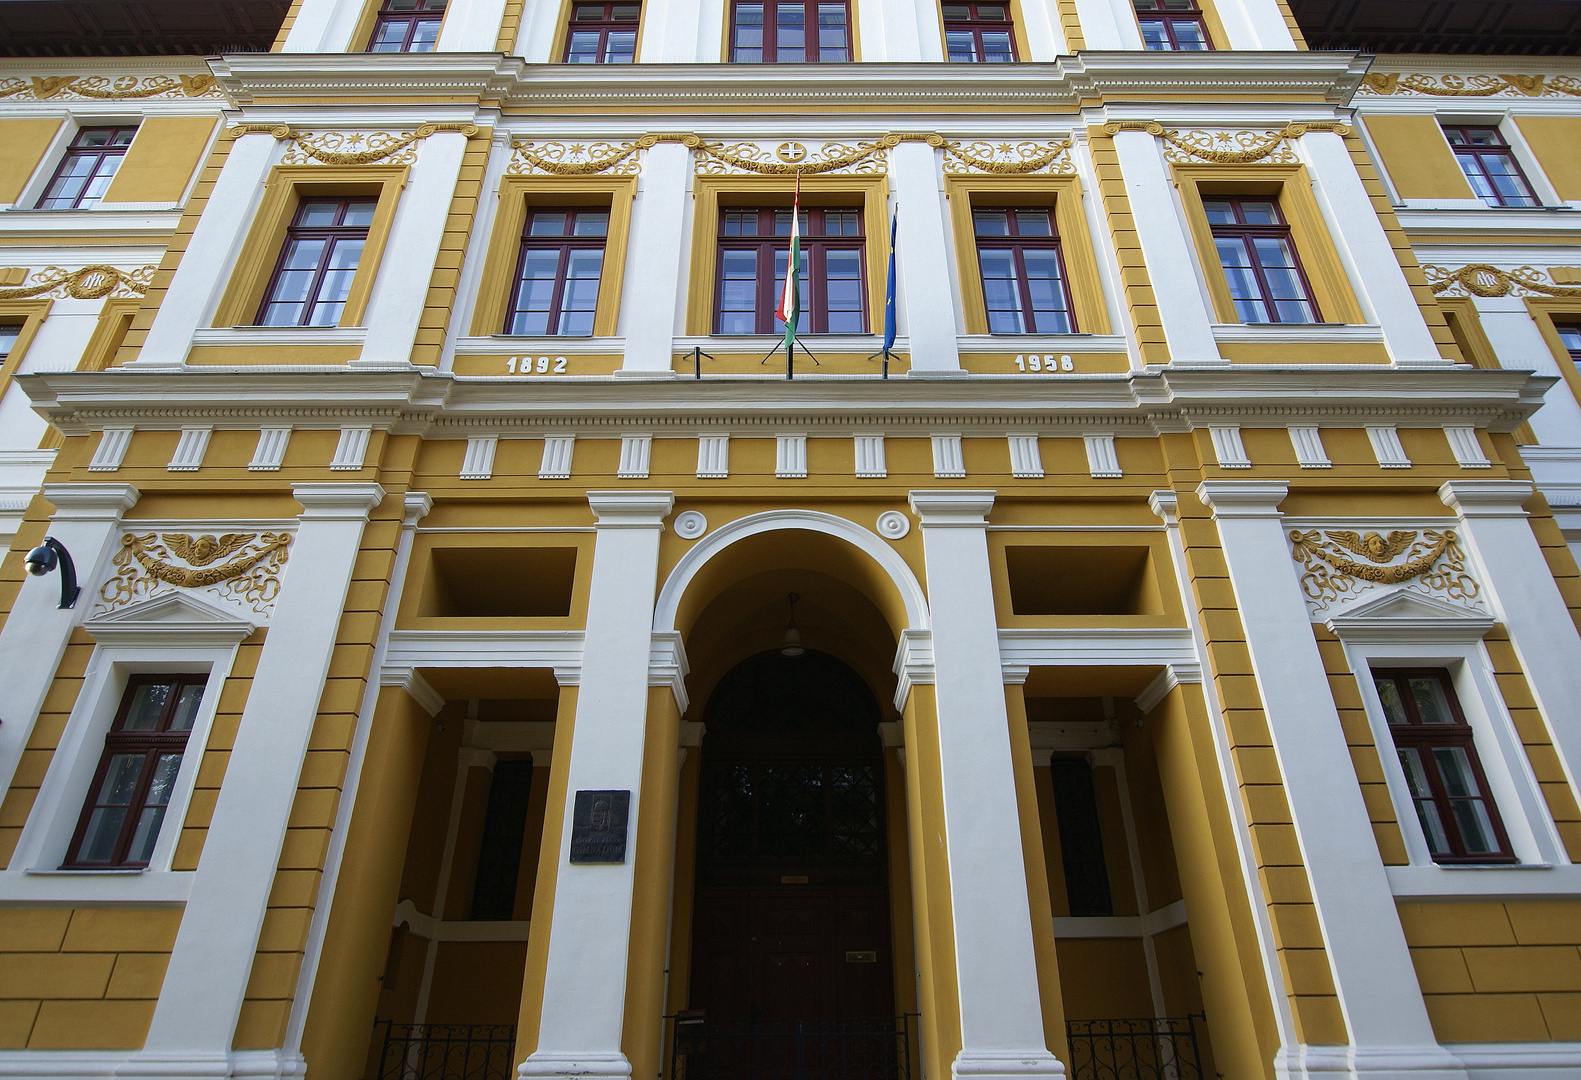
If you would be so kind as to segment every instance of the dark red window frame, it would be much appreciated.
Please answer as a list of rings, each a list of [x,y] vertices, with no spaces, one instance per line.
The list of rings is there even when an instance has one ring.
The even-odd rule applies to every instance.
[[[1568,353],[1572,362],[1581,365],[1581,322],[1561,322],[1555,321],[1554,326],[1562,345]]]
[[[860,206],[803,209],[800,247],[803,261],[801,334],[846,333],[867,333],[869,316],[864,215]],[[776,254],[788,260],[790,219],[789,208],[774,209],[725,207],[720,209],[720,233],[716,258],[715,333],[746,333],[723,330],[726,253],[756,252],[754,327],[752,334],[782,333],[783,325],[774,316],[783,289],[783,279],[777,277]],[[861,311],[861,329],[829,330],[828,255],[837,252],[855,252],[858,272],[857,287]],[[834,235],[826,234],[831,215],[839,231]],[[745,232],[749,223],[756,231]]]
[[[1019,59],[1015,38],[1013,17],[1009,3],[980,3],[974,0],[947,2],[942,7],[947,59],[952,62],[1013,62]],[[984,39],[984,33],[1005,34],[1005,50],[989,50]],[[964,46],[968,36],[971,49],[969,56]],[[993,12],[1001,13],[999,17],[993,16]]]
[[[204,673],[134,675],[129,679],[96,770],[62,869],[145,868],[164,819],[145,843],[145,854],[140,858],[129,858],[142,814],[149,809],[150,790],[162,758],[174,755],[177,772],[189,741],[192,721],[200,707],[209,676]],[[109,858],[93,861],[82,859],[82,848],[96,809],[107,806],[118,809],[124,804],[125,813]],[[141,753],[143,758],[126,804],[100,802],[107,775],[115,759]],[[162,684],[170,689],[152,727],[136,730],[125,729],[139,687]],[[199,696],[187,714],[187,727],[171,730],[187,690],[196,687]],[[153,808],[168,807],[168,788],[165,802]],[[176,777],[172,773],[167,779],[172,786]]]
[[[635,61],[636,44],[640,23],[641,3],[603,2],[579,2],[573,4],[567,28],[563,61],[569,63],[631,63]],[[619,47],[611,50],[612,37]]]
[[[400,0],[384,0],[375,22],[366,52],[430,52],[434,50],[447,5],[448,0],[410,0],[407,4]],[[397,38],[391,31],[400,31]]]
[[[1215,254],[1219,259],[1239,315],[1244,322],[1297,324],[1322,322],[1322,317],[1300,259],[1291,231],[1276,198],[1272,196],[1204,196],[1204,206],[1229,204],[1235,219],[1233,223],[1213,223],[1210,216],[1210,231],[1215,240],[1232,239],[1240,241],[1250,263],[1249,268],[1258,289],[1257,297],[1236,297],[1234,281],[1216,246]],[[1274,297],[1273,282],[1255,242],[1260,239],[1280,240],[1289,254],[1296,281],[1302,292],[1301,298]],[[1270,205],[1275,223],[1248,223],[1247,204]],[[1285,318],[1278,305],[1279,301],[1305,303],[1312,319]],[[1246,319],[1241,304],[1259,304],[1265,317],[1261,319]]]
[[[330,272],[345,269],[330,266],[338,242],[366,241],[370,226],[341,224],[352,207],[373,207],[365,213],[370,217],[376,210],[376,201],[361,196],[338,199],[303,199],[293,218],[255,320],[258,325],[337,326],[347,297],[324,296],[323,291]],[[270,323],[266,321],[271,305],[297,303],[276,297],[284,274],[298,268],[287,268],[287,262],[297,241],[325,240],[295,323]],[[332,203],[336,205],[333,225],[309,225],[302,222],[311,207]],[[340,309],[333,322],[321,323],[313,321],[316,308],[332,304]],[[347,292],[366,246],[358,249],[358,261],[351,266],[351,278],[347,279]]]
[[[1479,198],[1493,207],[1535,207],[1540,205],[1511,148],[1504,140],[1496,126],[1445,125],[1443,129],[1464,174]]]
[[[1435,862],[1456,864],[1477,863],[1508,863],[1516,861],[1473,743],[1473,731],[1466,721],[1447,670],[1435,668],[1375,669],[1371,673],[1382,699],[1385,685],[1393,683],[1395,709],[1384,699],[1384,709],[1397,754],[1404,758],[1406,751],[1413,751],[1421,769],[1417,771],[1401,760],[1413,802]],[[1461,821],[1456,813],[1456,804],[1479,803],[1486,815],[1485,824],[1497,851],[1468,852]],[[1441,688],[1453,722],[1425,723],[1410,684],[1414,680],[1433,680]],[[1457,796],[1451,792],[1435,751],[1458,750],[1462,751],[1476,792]],[[1430,804],[1440,826],[1441,844],[1426,820]],[[1413,773],[1427,783],[1428,793],[1419,792]]]
[[[137,131],[137,126],[90,126],[79,129],[38,202],[37,208],[49,210],[82,209],[96,205],[118,168]],[[103,187],[94,193],[95,181],[104,180]],[[80,171],[81,167],[91,162],[87,172]],[[81,186],[72,191],[72,186],[79,181]],[[94,141],[101,137],[103,142],[94,146]]]
[[[504,332],[508,335],[587,336],[580,333],[561,329],[570,260],[573,252],[597,250],[601,256],[599,266],[601,278],[607,243],[610,207],[583,207],[528,210]],[[546,316],[546,328],[541,331],[517,330],[516,325],[522,309],[523,276],[529,253],[547,251],[558,252],[558,258],[552,294]],[[580,214],[601,215],[604,220],[604,232],[597,235],[576,235],[577,221]],[[550,214],[563,214],[562,232],[556,236],[533,232],[537,218]],[[596,318],[596,292],[593,311],[589,312],[589,335],[592,331],[591,321]]]
[[[1133,0],[1135,10],[1146,48],[1153,51],[1212,51],[1214,47],[1201,10],[1193,0]],[[1148,33],[1149,26],[1157,28],[1162,33]],[[1191,27],[1193,34],[1184,34],[1183,29]]]
[[[1059,334],[1078,332],[1053,211],[1047,207],[973,207],[973,218],[980,273],[983,277],[985,306],[990,333]],[[1014,276],[1020,307],[1013,313],[1023,321],[1022,329],[995,329],[994,311],[1010,312],[1008,308],[994,308],[986,283],[988,279],[982,258],[985,251],[1008,251],[1011,255]],[[1055,324],[1047,327],[1041,325],[1033,294],[1033,277],[1027,269],[1027,254],[1034,251],[1051,252],[1056,273],[1053,284],[1063,305],[1062,309],[1044,309],[1044,317]],[[1003,234],[983,234],[981,215],[1004,214],[1007,232]],[[1047,225],[1047,235],[1039,233],[1023,235],[1023,215],[1043,219]]]
[[[850,0],[735,0],[731,6],[731,62],[753,62],[789,63],[846,62],[852,57]],[[802,45],[799,50],[793,45],[780,45],[780,12],[800,8],[802,13]],[[823,15],[840,12],[842,37],[839,46],[825,45]],[[742,43],[750,33],[751,24],[741,22],[745,9],[757,9],[760,14],[760,44],[756,46]]]

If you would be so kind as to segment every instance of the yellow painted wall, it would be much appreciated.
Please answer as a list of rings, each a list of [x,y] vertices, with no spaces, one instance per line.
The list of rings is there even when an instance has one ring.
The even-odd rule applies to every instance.
[[[1382,860],[1387,865],[1407,865],[1409,860],[1370,724],[1365,711],[1356,677],[1350,670],[1341,642],[1323,626],[1314,623],[1313,629],[1337,708]]]
[[[0,908],[0,1049],[62,1050],[135,1049],[143,1045],[181,918],[179,908]]]
[[[1581,199],[1581,118],[1571,116],[1559,117],[1555,116],[1535,117],[1517,117],[1516,123],[1546,176],[1562,200]]]
[[[1398,909],[1436,1036],[1443,1042],[1581,1041],[1581,901],[1399,903]]]
[[[38,167],[62,123],[59,118],[30,118],[0,120],[0,144],[6,148],[4,154],[0,156],[0,203],[14,203],[27,182]]]
[[[173,203],[179,201],[204,153],[217,122],[214,117],[150,117],[143,120],[114,177],[103,197],[104,202],[140,202]]]
[[[1418,115],[1373,115],[1364,119],[1367,129],[1397,191],[1404,199],[1470,199],[1475,197],[1435,117]]]

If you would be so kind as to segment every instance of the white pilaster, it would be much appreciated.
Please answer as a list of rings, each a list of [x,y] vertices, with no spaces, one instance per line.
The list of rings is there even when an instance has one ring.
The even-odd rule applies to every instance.
[[[1278,5],[1272,0],[1218,0],[1216,8],[1229,40],[1216,45],[1221,49],[1280,51],[1295,49],[1295,43]]]
[[[1380,326],[1391,357],[1396,364],[1448,364],[1439,353],[1389,239],[1372,205],[1343,138],[1331,131],[1309,131],[1300,141],[1315,176],[1318,199],[1326,203],[1328,224],[1352,274]],[[1275,6],[1267,0],[1257,0],[1259,5]]]
[[[211,193],[208,212],[201,217],[167,291],[137,359],[127,366],[170,366],[183,364],[195,330],[203,323],[205,313],[231,273],[232,256],[253,216],[249,211],[257,197],[275,151],[277,141],[268,133],[252,133],[236,139]]]
[[[1581,721],[1574,704],[1581,700],[1581,640],[1522,507],[1533,491],[1530,482],[1491,480],[1452,480],[1438,489],[1441,499],[1459,514],[1460,533],[1480,568],[1487,599],[1504,624],[1573,790],[1581,792]]]
[[[1115,440],[1113,434],[1088,434],[1083,437],[1090,475],[1095,478],[1116,478],[1123,475],[1118,461]]]
[[[622,328],[626,344],[622,373],[671,376],[676,314],[685,297],[687,247],[684,234],[690,199],[687,187],[691,163],[690,150],[680,144],[662,143],[645,150],[639,182],[640,196],[634,207],[631,238],[622,293]]]
[[[589,501],[598,520],[581,673],[568,770],[567,801],[552,914],[555,931],[549,946],[537,1049],[518,1068],[519,1077],[630,1076],[631,1068],[620,1047],[634,883],[634,854],[644,823],[638,818],[659,550],[663,520],[674,504],[671,492],[589,492]],[[627,860],[619,864],[568,864],[573,804],[577,790],[630,790]]]
[[[436,51],[477,52],[494,52],[504,14],[505,0],[450,0],[440,35],[436,43]]]
[[[1045,1048],[1034,954],[996,617],[993,605],[985,517],[994,500],[994,491],[912,490],[909,500],[921,523],[931,616],[936,699],[963,1048],[951,1067],[955,1078],[1063,1076],[1063,1065]]]
[[[384,498],[383,488],[369,483],[296,484],[292,495],[303,507],[282,586],[239,725],[144,1050],[119,1073],[124,1076],[229,1076],[229,1055],[297,787],[297,782],[314,723],[359,545],[370,510]]]
[[[1287,429],[1299,465],[1303,468],[1331,468],[1333,463],[1328,459],[1318,426],[1292,426]]]
[[[698,456],[696,474],[698,478],[724,478],[729,476],[729,434],[708,435],[699,435],[698,444]]]
[[[362,363],[388,364],[409,362],[467,143],[467,137],[459,132],[436,132],[422,141],[420,154],[399,203],[365,317],[367,336],[358,361]]]
[[[1132,7],[1121,0],[1076,0],[1076,11],[1086,48],[1090,50],[1140,50],[1144,46]]]
[[[135,430],[130,427],[108,427],[102,430],[100,442],[88,466],[88,471],[116,471],[121,466]]]
[[[947,266],[953,256],[941,192],[935,149],[922,142],[904,142],[890,150],[889,174],[899,216],[898,297],[910,343],[911,374],[961,374],[957,338],[956,304],[951,290]]]
[[[292,28],[282,46],[282,51],[289,53],[307,53],[360,51],[367,42],[354,42],[350,40],[362,13],[358,5],[345,3],[340,0],[303,0],[292,23]]]
[[[1020,478],[1043,478],[1045,474],[1041,459],[1039,435],[1033,434],[1009,434],[1007,438],[1013,476]]]
[[[41,577],[26,577],[0,632],[0,793],[8,789],[75,625],[91,607],[98,580],[98,567],[113,554],[121,515],[138,501],[139,491],[126,484],[48,484],[43,488],[44,497],[57,508],[47,531],[70,552],[83,592],[73,609],[60,610],[61,583],[60,570]]]
[[[776,476],[782,478],[804,478],[807,474],[807,436],[803,434],[781,434],[776,437]]]
[[[1211,328],[1209,312],[1196,272],[1195,257],[1176,207],[1176,196],[1154,136],[1142,131],[1119,131],[1114,139],[1128,197],[1152,288],[1160,300],[1158,308],[1171,360],[1175,363],[1223,363]]]
[[[1198,497],[1213,510],[1302,855],[1338,998],[1351,1037],[1356,1076],[1464,1078],[1464,1069],[1436,1042],[1353,765],[1286,541],[1278,505],[1289,491],[1284,481],[1206,481],[1198,487]]]

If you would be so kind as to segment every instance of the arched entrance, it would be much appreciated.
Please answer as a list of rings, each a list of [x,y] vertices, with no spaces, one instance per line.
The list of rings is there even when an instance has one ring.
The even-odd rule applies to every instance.
[[[771,649],[742,661],[723,677],[707,703],[699,795],[691,1005],[712,1020],[872,1020],[894,1016],[886,858],[884,778],[877,700],[860,675],[833,656],[812,649],[792,657]]]

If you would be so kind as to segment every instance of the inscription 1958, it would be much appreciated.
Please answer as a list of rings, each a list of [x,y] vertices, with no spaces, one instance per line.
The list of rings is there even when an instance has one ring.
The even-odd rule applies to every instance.
[[[626,790],[580,790],[575,793],[569,862],[574,863],[624,863],[626,853],[630,792]]]

